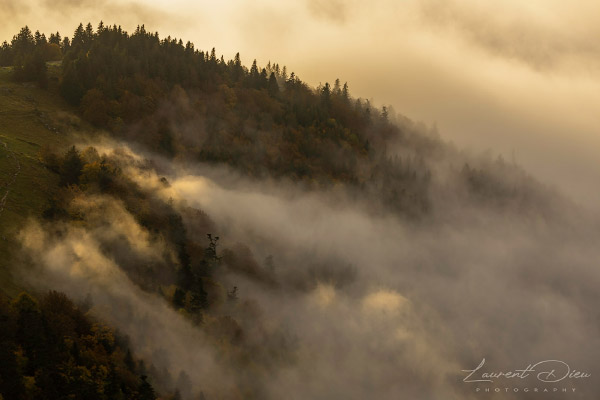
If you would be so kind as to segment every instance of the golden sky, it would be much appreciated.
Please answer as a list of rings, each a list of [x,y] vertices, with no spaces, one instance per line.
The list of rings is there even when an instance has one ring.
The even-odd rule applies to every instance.
[[[352,95],[372,99],[376,105],[389,104],[399,113],[430,125],[436,123],[441,135],[462,147],[478,150],[490,149],[510,160],[513,150],[518,163],[544,181],[558,185],[584,204],[600,203],[600,72],[600,1],[531,0],[527,1],[437,0],[298,0],[168,1],[60,0],[0,0],[0,38],[9,40],[23,24],[47,33],[58,30],[71,35],[79,22],[120,24],[128,31],[143,23],[150,30],[192,41],[201,49],[217,48],[217,53],[229,58],[239,51],[243,62],[249,65],[255,57],[262,66],[270,60],[286,65],[312,86],[339,78],[348,81]]]

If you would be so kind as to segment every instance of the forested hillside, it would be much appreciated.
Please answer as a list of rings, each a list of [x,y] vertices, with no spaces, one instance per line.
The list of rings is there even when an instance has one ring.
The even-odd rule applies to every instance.
[[[444,157],[448,150],[447,146],[404,118],[391,115],[387,108],[377,109],[366,100],[351,98],[347,83],[325,84],[315,89],[309,87],[293,73],[275,63],[260,68],[254,60],[250,68],[244,67],[239,55],[228,61],[218,57],[215,49],[204,51],[195,49],[193,44],[169,37],[161,39],[157,33],[148,33],[142,25],[130,34],[118,27],[101,24],[94,30],[91,24],[77,27],[71,40],[56,33],[48,41],[38,31],[34,36],[26,27],[9,43],[3,45],[0,59],[4,65],[16,64],[14,78],[35,80],[42,84],[47,81],[45,68],[38,62],[55,59],[59,46],[63,56],[59,85],[61,95],[78,108],[82,117],[99,128],[109,130],[115,137],[144,144],[153,152],[190,161],[226,164],[255,177],[289,177],[315,187],[325,187],[340,183],[358,187],[371,194],[371,200],[382,203],[409,217],[418,217],[430,212],[431,162]],[[519,182],[496,182],[497,188],[486,188],[479,183],[474,168],[461,171],[467,187],[478,193],[501,191],[521,204],[534,201]]]
[[[21,167],[20,159],[38,178],[9,188],[5,177],[0,195],[36,198],[26,207],[0,215],[0,222],[13,225],[3,250],[18,287],[31,292],[0,299],[0,393],[7,399],[246,399],[281,398],[288,388],[275,385],[271,375],[309,362],[318,353],[279,323],[287,313],[262,304],[278,298],[291,309],[306,298],[308,305],[297,315],[311,315],[306,309],[322,310],[338,296],[351,302],[337,312],[359,320],[347,328],[363,334],[370,324],[359,319],[366,313],[396,316],[393,310],[411,302],[391,291],[372,291],[379,266],[391,263],[417,275],[437,270],[444,279],[460,276],[462,266],[446,271],[407,243],[425,236],[427,227],[436,226],[427,243],[442,243],[437,236],[450,226],[465,224],[463,212],[475,221],[487,209],[497,221],[511,217],[528,227],[551,222],[556,209],[566,203],[560,196],[528,176],[521,168],[500,158],[468,155],[440,139],[435,131],[396,114],[387,107],[375,108],[368,100],[352,98],[348,84],[337,81],[313,88],[278,63],[246,66],[238,53],[231,61],[194,47],[192,43],[145,31],[143,24],[132,33],[101,23],[96,27],[79,25],[71,38],[56,32],[47,37],[26,27],[0,48],[0,65],[13,82],[0,95],[11,115],[26,109],[19,120],[42,121],[51,134],[9,121],[0,126],[0,139],[7,134],[13,147],[23,135],[30,147],[5,153]],[[323,238],[305,227],[288,209],[310,221],[318,214],[323,221],[348,211],[349,228]],[[255,220],[240,214],[223,217],[228,202],[251,205]],[[358,246],[339,250],[336,240],[348,236],[360,239]],[[276,236],[282,226],[294,232],[298,245],[285,242],[286,235]],[[402,249],[401,258],[388,260],[384,249]],[[283,377],[298,387],[305,377],[292,373]],[[401,282],[406,293],[421,293],[417,284]],[[430,258],[454,259],[453,249]],[[361,395],[377,392],[370,380]],[[291,325],[306,333],[300,316]],[[355,252],[370,254],[368,264]],[[129,344],[143,361],[134,361]],[[32,97],[27,108],[20,97]],[[414,373],[408,365],[403,379]],[[322,221],[323,233],[332,226]],[[417,311],[406,314],[417,321]],[[74,300],[53,290],[66,291]],[[330,330],[343,337],[335,325]],[[201,205],[212,206],[213,215]],[[88,297],[93,301],[73,303]]]

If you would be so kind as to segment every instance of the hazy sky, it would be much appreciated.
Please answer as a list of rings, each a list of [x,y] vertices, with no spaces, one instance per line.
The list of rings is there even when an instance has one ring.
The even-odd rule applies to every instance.
[[[502,2],[467,0],[375,0],[368,2],[353,0],[278,0],[188,1],[39,0],[33,1],[0,0],[0,38],[9,39],[23,25],[46,32],[57,31],[71,34],[79,21],[117,23],[129,30],[142,23],[150,30],[193,41],[200,49],[217,48],[217,53],[229,58],[239,51],[245,64],[249,65],[255,57],[262,66],[270,60],[286,65],[312,86],[339,78],[349,83],[352,95],[372,99],[376,105],[391,104],[398,113],[429,124],[436,123],[441,135],[460,146],[478,150],[490,149],[510,159],[513,150],[518,163],[545,181],[557,183],[583,203],[592,204],[600,200],[600,163],[596,153],[600,147],[600,5],[598,1],[508,0]]]

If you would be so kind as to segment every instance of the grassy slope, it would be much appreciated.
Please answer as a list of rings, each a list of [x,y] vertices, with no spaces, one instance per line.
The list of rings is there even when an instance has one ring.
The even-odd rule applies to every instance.
[[[39,150],[45,145],[55,148],[68,146],[70,133],[73,129],[73,122],[78,120],[73,111],[58,94],[56,89],[59,64],[49,64],[50,85],[48,90],[39,89],[33,84],[11,82],[11,68],[0,68],[0,290],[13,295],[18,289],[9,272],[12,252],[17,248],[16,234],[30,216],[39,216],[45,207],[48,196],[56,186],[57,176],[42,165],[39,160]]]

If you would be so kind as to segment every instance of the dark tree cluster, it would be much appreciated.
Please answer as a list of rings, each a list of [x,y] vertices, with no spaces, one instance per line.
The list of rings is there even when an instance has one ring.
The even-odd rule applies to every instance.
[[[117,399],[146,400],[156,400],[156,394],[145,376],[140,375],[136,363],[127,347],[126,341],[110,329],[93,321],[64,294],[52,291],[37,300],[25,292],[13,299],[0,298],[0,396],[6,400],[37,399],[41,400],[66,399],[111,400]]]
[[[19,82],[24,82],[31,81],[35,82],[41,87],[46,87],[48,82],[46,61],[57,61],[62,59],[62,55],[64,50],[68,49],[69,40],[61,41],[60,33],[52,34],[48,40],[45,35],[36,30],[34,35],[26,25],[18,34],[14,36],[10,44],[4,40],[0,49],[0,66],[13,66],[14,70],[14,79]]]

